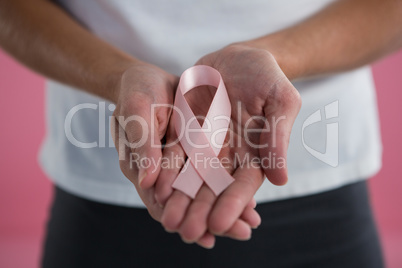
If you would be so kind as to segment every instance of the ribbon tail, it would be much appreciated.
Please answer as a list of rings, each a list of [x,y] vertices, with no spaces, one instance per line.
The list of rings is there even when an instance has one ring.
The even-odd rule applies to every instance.
[[[205,177],[203,177],[205,182],[210,188],[214,193],[217,196],[219,196],[234,180],[230,174],[225,170],[223,168],[218,170],[217,170],[209,175],[205,173]]]
[[[196,195],[201,187],[203,183],[203,181],[194,167],[188,159],[183,167],[183,171],[180,172],[178,176],[175,180],[172,185],[173,188],[179,190],[194,199]]]

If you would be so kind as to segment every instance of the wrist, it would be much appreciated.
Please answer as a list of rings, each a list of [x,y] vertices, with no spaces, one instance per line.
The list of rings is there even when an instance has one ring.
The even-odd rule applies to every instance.
[[[116,104],[117,104],[121,94],[122,82],[124,78],[127,74],[129,72],[133,69],[137,69],[142,68],[140,67],[146,64],[136,59],[129,59],[122,61],[110,66],[111,68],[108,77],[107,75],[105,98]]]
[[[139,94],[143,97],[146,96],[154,102],[159,102],[161,96],[170,100],[169,102],[173,103],[173,97],[178,81],[177,77],[152,64],[137,60],[135,60],[124,65],[123,66],[113,80],[112,85],[113,91],[111,91],[112,97],[112,101],[117,104],[121,103],[130,102],[133,95],[133,93]]]
[[[247,41],[240,43],[249,47],[267,50],[273,56],[280,67],[289,80],[292,80],[303,77],[307,72],[304,64],[306,61],[302,59],[303,54],[298,51],[297,45],[290,42],[290,38],[286,36],[286,34],[279,32],[255,39]]]

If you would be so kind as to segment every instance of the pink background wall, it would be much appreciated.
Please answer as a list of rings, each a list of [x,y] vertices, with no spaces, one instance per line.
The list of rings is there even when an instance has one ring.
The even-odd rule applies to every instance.
[[[51,185],[37,164],[37,152],[44,134],[44,79],[20,65],[0,51],[0,120],[2,124],[0,135],[0,267],[38,267],[40,251],[48,209],[51,198]],[[402,135],[402,51],[374,65],[373,71],[377,87],[384,151],[384,164],[381,172],[370,181],[373,204],[388,264],[391,268],[402,267],[402,196],[400,192],[402,185],[402,177],[399,169],[401,161],[402,143],[400,139]]]

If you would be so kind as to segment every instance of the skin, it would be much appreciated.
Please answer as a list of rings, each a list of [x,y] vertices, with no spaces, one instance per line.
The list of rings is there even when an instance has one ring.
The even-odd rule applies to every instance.
[[[177,84],[177,78],[166,73],[162,70],[150,65],[148,66],[134,67],[129,70],[123,75],[121,85],[122,90],[114,114],[116,121],[112,129],[115,129],[113,137],[116,147],[120,153],[124,154],[124,160],[120,160],[120,166],[123,173],[135,186],[150,214],[155,220],[160,221],[163,214],[163,210],[160,204],[158,204],[155,198],[155,183],[161,170],[160,166],[140,170],[137,165],[130,165],[130,153],[137,153],[141,159],[146,158],[158,161],[162,155],[161,149],[151,145],[151,141],[159,147],[161,144],[161,140],[165,135],[171,111],[168,109],[156,109],[154,121],[151,117],[151,112],[149,108],[153,104],[169,104],[173,103],[173,94]],[[238,239],[242,240],[247,239],[250,235],[251,228],[257,227],[260,223],[260,219],[258,214],[254,209],[256,203],[249,199],[248,206],[244,207],[242,215],[239,215],[232,225],[227,231],[225,235],[234,239]],[[155,122],[155,125],[148,124],[149,130],[143,146],[130,148],[127,146],[119,146],[122,141],[126,141],[133,143],[141,139],[143,133],[141,125],[134,121],[125,125],[122,121],[126,119],[128,115],[136,115],[141,117],[147,122]],[[214,236],[205,231],[200,237],[193,241],[207,248],[211,247],[214,243]],[[169,151],[172,152],[181,147],[178,145]],[[151,130],[157,130],[153,138]],[[164,174],[169,173],[169,169],[165,169]],[[176,207],[176,211],[184,211]],[[173,128],[170,126],[170,134]],[[125,101],[127,100],[138,100],[136,101]]]
[[[210,65],[220,71],[226,84],[231,100],[241,100],[246,108],[242,117],[246,118],[256,115],[263,115],[269,120],[274,115],[286,115],[287,119],[278,126],[279,139],[276,147],[264,150],[256,150],[245,145],[224,151],[220,157],[231,156],[236,152],[262,157],[271,151],[285,157],[292,124],[301,105],[299,96],[289,80],[349,70],[369,63],[400,48],[402,44],[402,0],[339,0],[300,24],[256,39],[236,43],[201,58],[198,64]],[[142,116],[151,125],[150,104],[172,104],[178,78],[154,66],[139,60],[102,41],[82,27],[60,8],[49,1],[43,0],[0,0],[0,44],[4,50],[27,66],[43,75],[99,96],[116,103],[115,141],[123,137],[132,142],[136,141],[141,134],[134,122],[122,127],[124,119],[134,115]],[[172,168],[156,171],[131,169],[126,161],[120,161],[121,170],[135,186],[152,217],[161,222],[168,231],[177,231],[186,242],[196,242],[207,248],[214,247],[214,235],[223,235],[242,240],[250,238],[251,230],[261,222],[254,208],[255,204],[252,197],[263,181],[264,173],[273,184],[282,185],[288,180],[286,169],[266,169],[254,168],[247,170],[227,167],[237,180],[221,195],[216,198],[206,187],[202,188],[194,200],[189,200],[184,194],[167,187],[178,170]],[[174,138],[174,131],[169,124],[170,110],[161,108],[155,113],[154,138],[157,145],[164,136],[168,140]],[[123,155],[135,152],[154,159],[166,154],[183,155],[180,146],[163,150],[151,147],[149,138],[147,143],[139,148],[124,149]],[[210,92],[205,94],[189,96],[189,101],[196,100],[200,105],[198,113],[202,113],[213,93],[210,88],[198,92]],[[251,137],[254,143],[269,144],[272,140],[272,136],[264,135]],[[247,84],[254,94],[245,94],[244,88]],[[263,128],[262,123],[255,122],[254,127]],[[234,134],[244,139],[244,134],[235,132]]]
[[[141,61],[104,42],[86,30],[61,9],[50,1],[40,0],[34,0],[28,3],[24,0],[8,1],[1,0],[0,5],[0,44],[3,49],[27,66],[45,76],[102,97],[116,104],[114,115],[116,119],[126,119],[133,115],[137,115],[147,119],[149,128],[151,122],[149,109],[151,104],[173,104],[173,97],[177,84],[178,78],[153,65]],[[157,203],[154,194],[154,184],[158,173],[147,172],[136,169],[130,169],[130,164],[126,161],[120,161],[121,170],[134,185],[152,217],[157,221],[161,221],[162,209]],[[235,239],[245,239],[250,236],[250,230],[258,225],[260,221],[258,213],[254,209],[256,202],[252,200],[244,213],[244,219],[240,219],[226,235]],[[170,113],[168,109],[157,109],[155,115],[156,129],[155,137],[163,137],[167,130]],[[161,150],[153,150],[149,142],[140,148],[134,148],[128,153],[138,153],[143,157],[157,158],[161,154]],[[138,132],[138,126],[129,123],[122,132],[128,141],[134,141],[143,134]],[[214,243],[214,236],[207,234],[197,242],[207,248],[212,247]],[[118,134],[119,125],[118,121],[115,128]],[[156,145],[161,142],[155,140]]]
[[[281,168],[263,170],[260,165],[251,165],[251,159],[263,156],[268,156],[270,152],[286,159],[286,153],[292,126],[301,106],[300,96],[280,68],[271,54],[264,50],[251,48],[240,45],[234,45],[203,57],[197,64],[209,65],[220,71],[226,86],[228,94],[232,104],[232,120],[231,135],[236,142],[233,146],[227,146],[219,156],[229,158],[233,163],[236,153],[242,160],[247,154],[250,161],[242,166],[227,166],[228,171],[236,180],[217,198],[206,185],[202,188],[194,200],[177,190],[172,192],[171,184],[178,174],[171,174],[167,175],[162,171],[156,185],[156,192],[157,200],[166,206],[162,216],[162,224],[169,230],[179,232],[183,239],[188,242],[195,242],[207,231],[217,235],[225,235],[247,206],[264,179],[264,172],[273,184],[282,185],[287,182],[287,171],[285,166]],[[205,114],[210,102],[213,97],[213,89],[204,88],[194,91],[187,99],[196,115]],[[249,129],[260,130],[268,127],[263,120],[259,119],[252,120],[253,116],[267,118],[269,126],[273,126],[271,119],[275,120],[282,116],[286,117],[277,127],[276,131],[270,131],[248,135],[243,131],[247,121],[252,122],[247,125]],[[277,139],[276,146],[272,146],[275,135]],[[253,145],[268,145],[261,149]],[[237,119],[239,111],[241,120]],[[238,107],[239,101],[243,107]],[[165,200],[171,196],[165,205]],[[247,136],[250,142],[246,140]]]

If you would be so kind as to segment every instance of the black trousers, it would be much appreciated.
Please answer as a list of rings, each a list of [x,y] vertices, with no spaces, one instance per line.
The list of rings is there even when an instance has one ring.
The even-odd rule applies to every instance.
[[[246,242],[239,242],[224,238],[218,238],[215,248],[211,250],[202,249],[196,245],[188,245],[183,243],[176,234],[166,233],[159,223],[155,222],[144,209],[127,208],[94,202],[74,196],[56,187],[54,200],[48,225],[42,261],[43,267],[172,267],[327,267],[379,268],[384,266],[381,250],[369,203],[366,182],[359,182],[334,190],[310,196],[261,204],[257,207],[262,219],[262,225],[254,231],[252,239]]]

